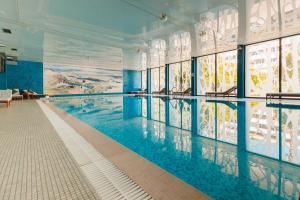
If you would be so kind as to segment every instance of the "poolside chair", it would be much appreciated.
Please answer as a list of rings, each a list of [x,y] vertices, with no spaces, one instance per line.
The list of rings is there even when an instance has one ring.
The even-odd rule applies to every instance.
[[[152,94],[159,94],[160,95],[165,94],[166,90],[166,88],[162,88],[160,91],[156,92],[152,92]]]
[[[23,95],[20,94],[20,90],[18,89],[13,89],[12,92],[12,100],[23,100]]]
[[[229,97],[236,97],[237,95],[238,94],[234,93],[237,89],[237,86],[234,86],[232,87],[227,90],[223,92],[207,92],[206,95],[207,96],[224,97],[226,96]]]
[[[300,97],[300,93],[267,93],[266,95],[266,99],[272,99],[286,97],[290,97],[294,99],[299,99]]]
[[[185,91],[181,92],[174,92],[170,94],[174,95],[179,95],[183,96],[187,95],[191,95],[191,88],[186,89]]]
[[[129,91],[128,94],[146,94],[146,89],[144,90],[139,90],[133,91]]]
[[[0,103],[5,103],[7,107],[10,107],[12,99],[12,90],[0,90]]]

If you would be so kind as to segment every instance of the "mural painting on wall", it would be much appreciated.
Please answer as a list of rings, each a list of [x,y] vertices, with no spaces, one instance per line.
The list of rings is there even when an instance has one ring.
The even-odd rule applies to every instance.
[[[79,94],[83,93],[87,94],[92,93],[104,93],[123,92],[123,71],[119,70],[104,69],[92,67],[64,67],[48,65],[44,69],[44,74],[45,92],[49,94]]]

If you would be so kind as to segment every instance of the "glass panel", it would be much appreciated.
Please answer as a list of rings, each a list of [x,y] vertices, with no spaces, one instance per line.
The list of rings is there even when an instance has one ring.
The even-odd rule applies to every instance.
[[[169,89],[173,92],[181,92],[181,63],[176,63],[174,64],[170,64],[169,67]]]
[[[185,62],[183,62],[182,65],[182,91],[186,91],[187,89],[191,88],[191,62],[189,61]]]
[[[142,73],[142,90],[148,89],[147,88],[147,71],[143,70],[145,71],[140,72]]]
[[[160,89],[161,91],[164,87],[165,89],[165,67],[160,67]]]
[[[282,92],[291,93],[300,93],[300,35],[296,36],[285,38],[282,39]]]
[[[299,110],[282,109],[282,122],[281,120],[282,126],[282,160],[295,164],[300,164],[300,110]]]
[[[246,125],[247,129],[247,150],[256,153],[270,157],[278,159],[279,157],[279,114],[278,109],[268,108],[265,106],[265,102],[251,102],[247,104],[247,121]]]
[[[215,55],[211,55],[207,56],[199,57],[197,61],[198,62],[197,67],[197,78],[198,76],[197,85],[197,94],[200,95],[205,95],[206,92],[214,92],[215,90]]]
[[[237,51],[236,50],[217,54],[217,91],[219,92],[223,92],[234,86],[237,86]]]
[[[247,41],[249,42],[260,41],[268,39],[270,39],[270,37],[274,37],[273,38],[277,36],[279,32],[278,7],[278,0],[247,0],[246,3],[247,17],[246,15],[247,23],[247,29],[246,33]]]
[[[271,92],[279,92],[279,40],[275,40],[271,41],[247,46],[246,49],[246,96],[253,97],[265,97],[266,93]]]
[[[221,104],[217,104],[217,139],[221,141],[230,143],[235,144],[237,144],[237,109],[231,109],[229,106]]]
[[[300,19],[300,1],[298,0],[281,0],[281,10],[282,26],[283,34],[286,34],[299,33]]]
[[[198,107],[198,111],[197,111],[199,119],[198,120],[198,135],[199,135],[210,138],[215,139],[215,114],[216,108],[215,103],[207,103],[204,101],[198,100],[198,104],[197,102]]]
[[[154,68],[152,69],[151,70],[151,91],[154,92],[158,92],[159,90],[159,68]]]

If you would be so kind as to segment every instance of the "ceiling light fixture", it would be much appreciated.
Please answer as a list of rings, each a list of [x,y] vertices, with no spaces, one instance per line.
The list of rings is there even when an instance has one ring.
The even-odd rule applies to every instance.
[[[0,47],[6,47],[6,45],[2,44],[0,44]]]
[[[168,19],[167,14],[163,12],[159,15],[161,16],[159,17],[161,21],[166,22]]]
[[[15,48],[11,48],[12,51],[19,51]]]

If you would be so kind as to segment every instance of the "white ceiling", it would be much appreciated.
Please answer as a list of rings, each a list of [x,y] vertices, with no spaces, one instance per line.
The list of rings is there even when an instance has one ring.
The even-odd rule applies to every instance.
[[[198,19],[200,13],[205,11],[212,7],[233,1],[234,0],[0,0],[0,28],[8,28],[12,30],[12,34],[0,33],[0,44],[5,44],[7,47],[0,47],[0,52],[4,52],[9,55],[15,55],[20,59],[27,60],[42,61],[49,64],[80,66],[88,65],[111,68],[122,68],[123,51],[141,48],[145,48],[145,44],[153,38],[166,36],[175,30],[186,29]],[[162,22],[158,16],[163,12],[167,13],[168,17],[168,22]],[[18,48],[17,52],[11,51],[11,48]]]

